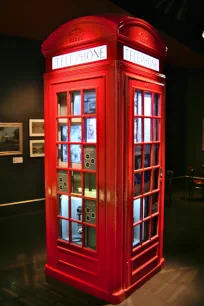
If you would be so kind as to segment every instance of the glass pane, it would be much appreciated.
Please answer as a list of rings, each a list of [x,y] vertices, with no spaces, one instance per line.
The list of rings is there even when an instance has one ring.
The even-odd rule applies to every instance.
[[[159,141],[160,140],[159,137],[159,123],[160,119],[153,119],[153,141]]]
[[[151,93],[149,92],[145,92],[144,97],[144,115],[147,116],[151,116],[152,111],[151,110]]]
[[[68,145],[64,144],[60,144],[59,146],[58,144],[58,166],[60,167],[67,168],[68,166]]]
[[[150,182],[151,174],[151,170],[147,170],[149,171],[145,171],[144,174],[144,193],[150,192]]]
[[[142,199],[136,199],[134,200],[133,201],[133,223],[135,223],[141,220],[140,211],[141,213],[141,203]]]
[[[142,168],[142,147],[141,145],[139,146],[135,146],[134,151],[134,169],[136,170]]]
[[[134,113],[135,117],[137,115],[142,115],[142,92],[140,90],[136,90],[135,92],[134,99]]]
[[[81,115],[81,98],[80,91],[74,91],[76,92],[72,92],[70,93],[71,105],[71,114],[77,116],[77,115]]]
[[[96,228],[87,226],[85,226],[85,247],[95,250],[96,248]]]
[[[84,146],[84,169],[95,170],[96,170],[96,147],[94,146]]]
[[[60,92],[62,93],[57,93],[57,97],[58,109],[58,116],[67,116],[67,93],[65,92]]]
[[[80,172],[72,171],[71,178],[71,192],[77,194],[82,194],[82,181],[81,174]]]
[[[66,195],[58,195],[58,207],[59,209],[58,214],[63,217],[66,218],[68,218],[69,214],[68,201],[68,196]]]
[[[155,116],[159,116],[159,98],[160,98],[159,94],[155,93],[154,95],[154,99],[153,112],[154,117]]]
[[[140,172],[135,174],[134,175],[134,193],[133,191],[134,196],[140,195],[141,194],[142,178],[142,173]]]
[[[61,192],[66,192],[67,194],[68,190],[68,175],[67,171],[59,170],[58,173],[58,190]]]
[[[94,201],[85,199],[84,202],[84,222],[90,223],[92,224],[96,224],[96,202]]]
[[[158,217],[156,217],[152,219],[152,226],[151,235],[152,237],[158,234],[157,233],[158,228],[157,230],[158,226]]]
[[[142,225],[142,240],[143,242],[148,240],[149,238],[149,227],[150,221],[148,220],[149,221],[145,221]]]
[[[151,119],[149,118],[145,118],[144,121],[144,142],[150,142],[151,140]]]
[[[154,144],[153,147],[153,165],[158,165],[159,163],[159,144]]]
[[[71,200],[71,218],[75,220],[82,221],[82,198],[74,197],[72,195]]]
[[[91,142],[95,143],[96,141],[96,118],[89,118],[85,119],[85,132],[84,139],[85,137],[85,142]]]
[[[72,227],[71,225],[72,236],[71,241],[72,239],[72,243],[79,245],[82,245],[82,224],[74,222],[71,223]]]
[[[59,219],[58,222],[59,222],[58,225],[59,226],[58,233],[58,237],[61,239],[68,241],[69,237],[69,231],[68,226],[69,224],[67,220]]]
[[[134,143],[142,142],[142,119],[140,118],[136,118],[134,121]]]
[[[144,145],[144,168],[150,167],[151,165],[151,145],[147,144],[148,145]]]
[[[136,247],[139,243],[140,245],[140,225],[138,225],[134,227],[133,230],[133,247]]]
[[[154,193],[152,196],[152,214],[159,212],[158,211],[158,193]]]
[[[143,202],[143,218],[145,218],[149,216],[150,204],[150,196],[146,196],[148,197],[144,197]]]
[[[157,168],[158,169],[154,169],[153,172],[153,190],[158,189],[158,183],[159,169]]]
[[[58,139],[57,139],[58,141],[67,142],[68,140],[68,130],[67,121],[68,123],[67,119],[59,119],[58,122]]]
[[[71,122],[73,123],[71,123],[70,132],[70,142],[81,142],[82,138],[81,131],[81,124]]]
[[[91,89],[93,90],[85,90],[84,93],[84,112],[85,114],[90,113],[95,114],[96,112],[96,93],[95,89]]]
[[[82,167],[81,156],[81,145],[70,145],[70,149],[71,161],[71,167],[74,168],[80,168]]]
[[[85,186],[84,195],[88,197],[96,198],[96,175],[93,173],[84,173],[84,184]]]

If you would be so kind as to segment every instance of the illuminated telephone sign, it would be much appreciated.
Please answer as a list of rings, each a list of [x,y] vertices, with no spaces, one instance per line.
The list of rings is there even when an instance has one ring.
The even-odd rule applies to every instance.
[[[125,46],[123,46],[123,59],[133,63],[156,71],[159,71],[159,61],[158,59],[144,53],[136,50],[132,48]]]
[[[52,70],[78,65],[93,62],[107,59],[107,45],[102,45],[104,46],[100,46],[83,50],[65,54],[53,57],[52,60]]]

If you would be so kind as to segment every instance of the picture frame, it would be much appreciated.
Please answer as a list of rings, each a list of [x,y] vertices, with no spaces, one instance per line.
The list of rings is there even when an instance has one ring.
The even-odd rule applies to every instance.
[[[44,139],[39,139],[41,140],[30,140],[30,157],[44,157],[45,153],[44,152]]]
[[[4,123],[0,122],[0,156],[13,155],[18,155],[23,154],[23,124],[21,123],[16,122],[8,123]]]
[[[32,137],[43,137],[44,135],[44,119],[29,119],[29,136]]]

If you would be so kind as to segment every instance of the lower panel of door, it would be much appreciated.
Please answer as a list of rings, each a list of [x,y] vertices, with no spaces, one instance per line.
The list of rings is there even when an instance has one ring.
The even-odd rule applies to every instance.
[[[94,296],[98,298],[106,301],[112,304],[118,304],[122,302],[126,297],[126,293],[124,289],[122,289],[117,292],[112,293],[104,290],[104,289],[99,286],[101,285],[97,282],[95,277],[95,282],[87,282],[89,281],[83,279],[81,274],[77,277],[75,273],[73,275],[73,271],[66,268],[62,270],[62,265],[59,266],[59,269],[54,268],[48,265],[46,265],[46,279],[49,284],[55,284],[55,289],[56,287],[56,280],[72,286],[78,289]]]

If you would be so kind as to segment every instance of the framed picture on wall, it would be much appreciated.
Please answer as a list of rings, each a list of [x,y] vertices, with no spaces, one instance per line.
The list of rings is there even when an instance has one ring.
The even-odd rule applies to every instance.
[[[30,157],[43,157],[44,155],[44,140],[30,140]]]
[[[1,123],[0,121],[0,156],[11,155],[23,154],[23,136],[22,123]]]
[[[32,137],[40,137],[44,136],[44,119],[29,119],[29,136]]]

